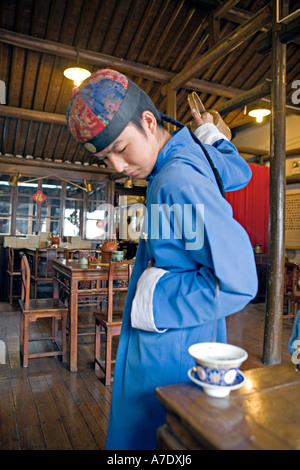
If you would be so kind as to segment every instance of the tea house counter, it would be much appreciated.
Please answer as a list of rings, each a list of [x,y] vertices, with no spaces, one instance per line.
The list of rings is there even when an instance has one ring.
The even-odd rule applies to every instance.
[[[166,423],[157,430],[157,450],[199,450],[203,449],[220,450],[300,450],[300,410],[298,400],[300,392],[300,375],[292,361],[284,364],[262,367],[244,372],[246,379],[243,387],[237,390],[231,391],[230,395],[224,398],[217,398],[206,395],[201,388],[192,382],[162,387],[156,390],[157,396],[166,409]]]

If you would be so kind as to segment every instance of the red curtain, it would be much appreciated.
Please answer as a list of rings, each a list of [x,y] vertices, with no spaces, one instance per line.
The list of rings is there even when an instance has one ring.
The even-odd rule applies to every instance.
[[[248,164],[252,171],[252,177],[248,185],[244,188],[240,190],[226,193],[226,198],[232,207],[233,211],[233,216],[244,228],[248,234],[252,245],[261,244],[264,253],[268,253],[268,228],[269,206],[269,167],[257,165],[258,164]]]

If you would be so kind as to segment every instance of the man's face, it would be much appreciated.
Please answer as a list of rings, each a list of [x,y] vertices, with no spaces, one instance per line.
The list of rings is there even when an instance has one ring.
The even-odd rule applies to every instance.
[[[140,179],[146,178],[151,172],[155,164],[159,150],[158,144],[151,126],[147,120],[143,121],[144,133],[133,124],[129,123],[123,131],[112,144],[102,151],[94,155],[103,160],[110,167],[114,168],[114,170],[120,173],[123,173],[130,177]]]

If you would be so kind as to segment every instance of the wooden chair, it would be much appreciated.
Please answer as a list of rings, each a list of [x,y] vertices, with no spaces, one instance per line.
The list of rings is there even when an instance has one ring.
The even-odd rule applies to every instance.
[[[108,296],[107,307],[105,311],[97,312],[95,314],[95,370],[99,370],[101,368],[105,374],[105,386],[113,382],[112,369],[112,364],[114,364],[112,346],[112,338],[120,335],[122,322],[122,317],[125,300],[123,298],[123,305],[118,309],[116,298],[120,292],[127,292],[130,278],[134,262],[134,260],[124,260],[117,262],[111,262],[109,266],[108,285]],[[101,357],[101,330],[103,331],[106,338],[105,349],[105,354],[104,361]],[[115,267],[123,264],[127,264],[127,269],[124,269],[122,273],[115,271]]]
[[[34,295],[35,300],[38,295],[38,284],[47,284],[52,286],[53,280],[53,260],[57,260],[59,256],[57,248],[49,248],[45,249],[37,249],[33,260],[33,264],[31,276],[31,281],[33,285]]]
[[[30,299],[30,270],[27,258],[25,254],[21,251],[21,265],[22,287],[21,298],[19,302],[21,309],[20,336],[20,346],[21,354],[23,357],[23,367],[27,367],[29,358],[55,356],[62,355],[62,362],[66,362],[66,325],[68,308],[58,299],[47,298],[41,299]],[[50,339],[57,344],[58,336],[58,320],[61,320],[61,350],[50,351],[46,352],[41,352],[29,354],[28,349],[29,341],[45,340]],[[40,318],[48,318],[52,318],[52,337],[37,337],[29,338],[29,324],[36,321]]]
[[[8,259],[8,265],[7,269],[8,279],[8,298],[11,306],[14,298],[20,298],[20,288],[21,272],[20,268],[19,259],[15,255],[15,250],[11,247],[7,247]],[[14,285],[17,285],[18,291],[14,294]]]
[[[283,315],[285,319],[290,318],[295,318],[298,310],[300,306],[300,291],[298,287],[298,284],[300,276],[300,267],[298,264],[287,261],[285,263],[284,295],[284,300],[287,304],[287,314]]]
[[[87,335],[94,334],[94,309],[89,312],[89,307],[94,307],[99,304],[99,300],[102,299],[104,294],[96,295],[92,298],[89,296],[85,297],[84,293],[84,289],[92,289],[95,285],[95,281],[87,281],[89,280],[79,282],[79,289],[82,289],[82,293],[78,295],[78,307],[82,307],[86,310],[81,309],[81,319],[86,317],[87,321],[83,322],[78,320],[78,329],[85,331],[78,334],[80,335]],[[81,248],[75,249],[66,249],[65,254],[65,260],[80,260],[84,257],[87,258],[91,256],[97,259],[99,259],[101,255],[101,248]],[[91,327],[93,330],[91,333]],[[92,322],[90,323],[89,318]]]

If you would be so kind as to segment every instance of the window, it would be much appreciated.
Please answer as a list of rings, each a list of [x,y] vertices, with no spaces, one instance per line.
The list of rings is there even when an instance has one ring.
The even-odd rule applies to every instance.
[[[1,175],[0,182],[0,235],[6,235],[10,234],[11,221],[12,205],[12,189],[8,183],[9,176],[5,175]]]
[[[38,191],[38,182],[26,183],[26,179],[23,178],[18,184],[18,194],[16,212],[16,235],[34,234],[37,229],[36,222],[37,224],[37,205],[31,197]]]
[[[23,236],[43,232],[52,233],[61,237],[78,236],[92,240],[102,239],[105,232],[105,223],[107,219],[107,211],[105,207],[106,199],[106,182],[93,183],[94,188],[89,194],[83,190],[83,182],[78,181],[71,184],[54,176],[40,179],[27,176],[21,176],[17,186],[10,186],[9,181],[10,175],[0,175],[0,235]]]
[[[96,185],[95,184],[95,188],[92,192],[88,194],[87,208],[86,231],[86,239],[102,239],[105,233],[109,231],[107,226],[109,214],[106,205],[106,187],[105,183],[100,183]]]
[[[43,179],[42,182],[42,193],[46,198],[45,203],[41,204],[40,225],[40,232],[48,232],[60,235],[60,219],[61,207],[62,185],[61,181],[57,179]]]
[[[63,236],[78,236],[82,234],[82,224],[83,202],[83,193],[82,189],[67,183],[66,192],[66,199],[64,213],[64,217]]]
[[[134,241],[138,241],[143,223],[144,218],[145,214],[145,198],[142,196],[133,196],[119,195],[119,205],[116,211],[116,223],[119,227],[119,238],[122,239]]]

